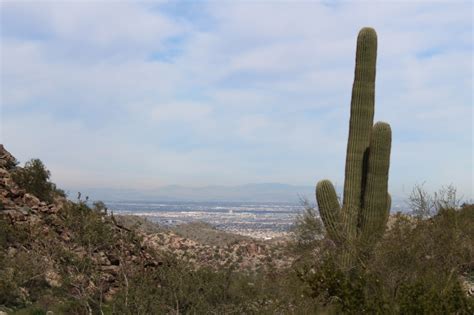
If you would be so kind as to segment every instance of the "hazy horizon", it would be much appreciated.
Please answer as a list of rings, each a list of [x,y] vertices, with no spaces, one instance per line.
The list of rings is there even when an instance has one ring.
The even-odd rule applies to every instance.
[[[23,163],[31,158],[40,158],[52,173],[52,179],[60,187],[151,190],[170,185],[190,187],[235,186],[253,183],[279,183],[308,187],[327,177],[340,187],[343,183],[356,39],[360,27],[373,26],[378,34],[378,51],[375,118],[392,124],[393,136],[389,189],[393,195],[406,196],[414,185],[424,183],[429,192],[452,183],[466,199],[474,199],[472,83],[473,79],[473,3],[468,1],[424,2],[207,2],[131,2],[29,2],[1,1],[1,80],[0,84],[1,122],[0,142]]]

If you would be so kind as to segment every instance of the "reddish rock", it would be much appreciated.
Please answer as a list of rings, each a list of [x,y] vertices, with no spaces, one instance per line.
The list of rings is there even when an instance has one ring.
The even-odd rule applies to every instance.
[[[21,211],[13,210],[5,210],[1,212],[0,211],[0,215],[4,216],[9,217],[10,221],[13,223],[17,221],[25,221],[26,219],[25,215],[20,212]]]
[[[27,205],[30,207],[38,206],[41,203],[39,199],[35,196],[31,194],[27,193],[25,195],[24,193],[23,199],[22,201]]]

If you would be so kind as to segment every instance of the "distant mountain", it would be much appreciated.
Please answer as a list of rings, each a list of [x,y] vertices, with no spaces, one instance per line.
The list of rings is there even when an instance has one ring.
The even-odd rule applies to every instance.
[[[311,201],[314,197],[314,187],[310,186],[300,186],[276,183],[263,183],[259,184],[248,184],[236,186],[218,186],[218,185],[199,187],[189,187],[176,185],[164,186],[158,189],[151,190],[117,189],[109,188],[68,189],[70,198],[74,198],[77,191],[81,192],[82,196],[88,196],[93,200],[136,200],[145,201],[149,200],[172,201],[201,201],[205,202],[214,201],[266,202],[299,202],[300,197],[307,198]]]

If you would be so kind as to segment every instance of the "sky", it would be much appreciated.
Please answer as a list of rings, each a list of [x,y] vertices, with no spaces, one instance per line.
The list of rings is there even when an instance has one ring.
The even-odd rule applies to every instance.
[[[357,32],[364,26],[374,27],[378,35],[378,48],[375,120],[390,122],[393,134],[389,189],[394,195],[407,195],[414,185],[424,183],[429,191],[452,183],[464,197],[473,198],[473,3],[469,1],[192,1],[23,1],[1,0],[1,78],[0,87],[1,115],[1,143],[22,162],[39,157],[51,171],[53,180],[62,188],[115,188],[152,189],[166,185],[201,186],[275,182],[297,185],[312,185],[327,177],[340,187],[343,183]]]

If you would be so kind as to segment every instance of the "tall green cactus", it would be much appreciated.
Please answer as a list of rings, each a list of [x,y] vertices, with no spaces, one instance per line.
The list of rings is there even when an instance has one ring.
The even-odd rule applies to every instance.
[[[330,238],[343,248],[345,258],[343,262],[346,267],[350,266],[358,253],[358,245],[371,245],[380,237],[385,228],[390,208],[391,200],[387,191],[388,185],[388,177],[391,142],[391,129],[387,123],[379,122],[373,125],[376,66],[377,38],[375,30],[371,28],[363,28],[359,33],[357,41],[355,76],[352,93],[348,143],[347,149],[343,203],[341,208],[334,188],[329,180],[321,180],[316,187],[316,196],[320,214]]]

